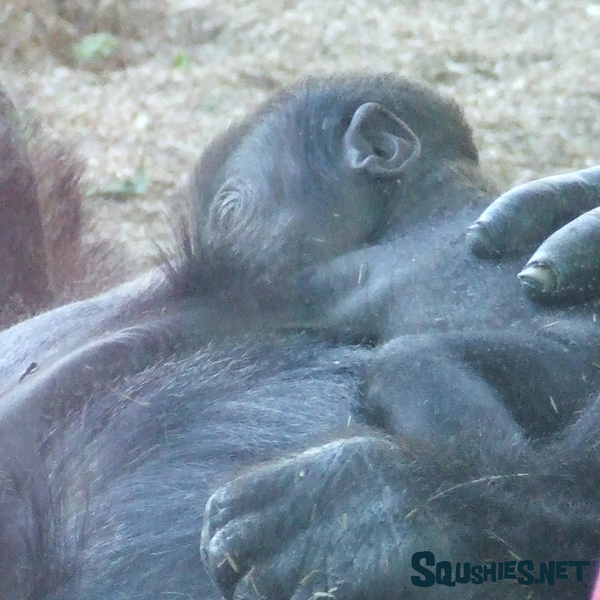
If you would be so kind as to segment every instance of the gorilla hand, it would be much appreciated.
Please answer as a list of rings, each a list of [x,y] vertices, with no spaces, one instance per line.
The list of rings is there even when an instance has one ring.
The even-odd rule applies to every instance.
[[[540,301],[580,301],[600,296],[600,208],[600,166],[573,173],[545,178],[517,187],[501,196],[489,206],[469,230],[467,240],[473,253],[482,258],[501,258],[522,252],[545,240],[529,260],[519,277],[525,289],[533,299]]]
[[[417,527],[414,519],[407,519],[407,492],[403,485],[402,460],[398,447],[391,442],[373,437],[355,437],[339,440],[307,451],[283,462],[266,466],[243,476],[218,490],[208,501],[202,535],[202,553],[205,564],[225,598],[309,599],[314,598],[399,598],[402,587],[411,586],[409,574],[412,552],[429,547],[427,527]]]

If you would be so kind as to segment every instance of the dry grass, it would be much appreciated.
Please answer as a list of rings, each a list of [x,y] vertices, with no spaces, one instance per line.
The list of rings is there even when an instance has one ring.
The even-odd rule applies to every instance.
[[[331,0],[218,0],[7,0],[0,9],[0,54],[3,78],[17,101],[32,108],[54,134],[78,141],[81,153],[89,164],[89,186],[103,188],[132,176],[143,165],[151,184],[146,194],[122,201],[96,196],[86,202],[93,236],[108,236],[129,245],[136,257],[135,268],[147,266],[155,244],[167,244],[172,235],[166,217],[184,194],[187,174],[202,147],[216,133],[268,95],[271,90],[304,74],[354,69],[387,70],[428,81],[459,99],[474,127],[486,170],[504,187],[538,176],[600,163],[600,80],[598,76],[600,25],[600,5],[574,0]],[[110,33],[119,45],[109,57],[83,61],[74,58],[73,46],[93,32]]]

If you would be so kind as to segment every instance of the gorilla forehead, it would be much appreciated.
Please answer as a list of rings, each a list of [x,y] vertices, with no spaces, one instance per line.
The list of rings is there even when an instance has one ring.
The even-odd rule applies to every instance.
[[[405,121],[417,135],[424,146],[438,151],[451,158],[455,155],[476,160],[479,155],[472,139],[471,130],[464,117],[463,111],[454,100],[436,92],[426,85],[389,74],[359,75],[350,75],[334,77],[309,77],[275,95],[260,111],[266,116],[285,113],[290,116],[290,121],[281,123],[281,131],[292,122],[299,130],[314,136],[315,142],[334,138],[333,134],[347,127],[358,107],[366,102],[378,102]],[[323,132],[330,135],[324,139]]]
[[[265,103],[250,117],[211,144],[204,156],[215,168],[202,170],[203,179],[197,182],[211,195],[222,184],[224,175],[233,169],[251,172],[254,179],[262,171],[276,171],[292,179],[302,177],[302,173],[318,174],[339,179],[339,146],[341,137],[359,106],[367,102],[378,102],[405,121],[417,135],[425,150],[452,158],[456,156],[477,161],[478,153],[473,141],[471,131],[458,104],[449,98],[434,92],[427,86],[388,74],[366,76],[350,75],[331,77],[308,77],[295,85],[281,90]],[[308,163],[311,169],[302,169]]]

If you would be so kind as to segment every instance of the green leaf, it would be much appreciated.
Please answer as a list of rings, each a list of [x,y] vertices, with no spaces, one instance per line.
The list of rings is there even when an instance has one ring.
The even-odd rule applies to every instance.
[[[148,190],[149,186],[149,182],[143,161],[138,167],[132,177],[96,188],[89,189],[87,196],[106,197],[111,197],[123,200],[129,197],[144,195]]]
[[[76,43],[73,48],[73,52],[76,59],[80,61],[86,62],[104,59],[111,57],[118,49],[119,45],[119,40],[112,34],[104,32],[100,32],[85,36]]]
[[[179,52],[174,58],[172,64],[175,69],[185,69],[189,68],[191,64],[191,60],[189,56],[183,52]]]

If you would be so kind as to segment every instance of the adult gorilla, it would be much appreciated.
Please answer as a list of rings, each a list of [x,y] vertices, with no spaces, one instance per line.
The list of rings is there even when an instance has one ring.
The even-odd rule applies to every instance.
[[[508,581],[485,585],[420,587],[411,581],[413,552],[427,549],[444,559],[475,563],[515,559],[587,561],[595,555],[600,536],[597,440],[600,405],[588,399],[598,390],[600,342],[591,305],[575,311],[534,308],[520,293],[516,260],[492,263],[471,257],[463,233],[494,195],[480,171],[471,133],[457,105],[422,86],[390,76],[352,76],[308,80],[280,93],[207,149],[194,175],[194,227],[182,240],[182,259],[165,270],[92,299],[48,312],[3,332],[0,473],[0,593],[3,598],[113,598],[214,597],[216,593],[201,561],[198,543],[202,530],[202,556],[212,579],[225,597],[447,598],[527,598],[531,589]],[[582,597],[592,573],[578,561],[566,579],[539,590],[545,597]],[[277,458],[236,478],[241,470]]]

